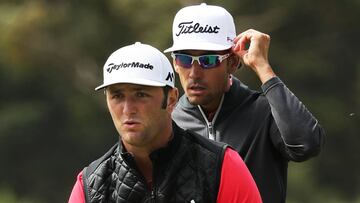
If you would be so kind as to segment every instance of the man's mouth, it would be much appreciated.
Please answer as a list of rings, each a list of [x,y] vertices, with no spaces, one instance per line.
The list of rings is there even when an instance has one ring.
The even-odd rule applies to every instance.
[[[130,120],[125,120],[123,123],[124,126],[129,128],[134,127],[135,127],[135,126],[140,124],[141,123],[135,120],[129,119]]]
[[[189,85],[187,89],[189,93],[194,94],[199,94],[203,93],[206,89],[206,87],[202,85],[198,84],[191,84],[193,85]]]

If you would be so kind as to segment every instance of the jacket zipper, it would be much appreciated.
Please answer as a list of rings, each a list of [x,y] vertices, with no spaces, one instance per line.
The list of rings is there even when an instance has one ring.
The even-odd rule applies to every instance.
[[[209,135],[209,139],[214,140],[215,140],[215,138],[213,124],[212,122],[209,122],[207,123],[208,127]]]
[[[206,123],[208,131],[208,138],[212,140],[215,140],[215,136],[214,125],[217,117],[219,113],[224,99],[224,94],[221,99],[220,103],[213,118],[211,122],[209,122],[207,118],[200,105],[198,105],[198,107]]]

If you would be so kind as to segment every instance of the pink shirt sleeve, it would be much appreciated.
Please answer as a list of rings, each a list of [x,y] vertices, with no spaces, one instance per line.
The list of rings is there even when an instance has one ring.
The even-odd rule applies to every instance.
[[[85,200],[83,187],[82,172],[80,172],[77,177],[77,180],[72,190],[68,203],[85,203]]]
[[[232,149],[228,148],[225,153],[222,167],[220,185],[217,199],[217,203],[260,203],[262,202],[259,191],[253,178],[245,164],[237,152]]]

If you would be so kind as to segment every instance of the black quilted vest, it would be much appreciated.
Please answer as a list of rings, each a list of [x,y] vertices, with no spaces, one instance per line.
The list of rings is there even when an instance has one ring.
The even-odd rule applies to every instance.
[[[90,164],[83,172],[83,180],[86,202],[97,202],[101,203],[116,202],[136,203],[143,202],[158,202],[162,203],[181,202],[207,202],[216,202],[219,187],[222,163],[225,150],[228,145],[214,142],[208,139],[181,129],[173,122],[173,129],[174,135],[173,139],[169,142],[167,147],[154,151],[150,156],[153,163],[153,188],[148,188],[144,178],[137,169],[133,157],[123,149],[121,144],[117,144],[110,149],[104,156]]]

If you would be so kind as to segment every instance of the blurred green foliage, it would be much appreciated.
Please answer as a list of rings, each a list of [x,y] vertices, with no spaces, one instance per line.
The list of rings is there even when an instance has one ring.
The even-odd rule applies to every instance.
[[[174,15],[183,6],[201,2],[194,0],[156,1],[134,0],[105,0],[101,1],[89,0],[66,1],[34,0],[25,1],[15,0],[2,1],[0,5],[0,158],[2,165],[0,169],[0,202],[66,202],[68,198],[78,172],[86,165],[104,153],[118,138],[107,110],[103,94],[93,89],[102,82],[102,66],[110,53],[119,48],[137,41],[150,44],[162,50],[172,45],[171,28]],[[360,59],[358,50],[360,33],[359,0],[300,1],[296,0],[262,1],[257,0],[229,1],[212,0],[204,2],[223,6],[233,14],[238,32],[253,28],[269,34],[272,39],[270,49],[270,61],[275,71],[287,85],[306,105],[324,127],[327,133],[325,148],[318,157],[303,163],[291,163],[289,167],[288,196],[288,203],[325,202],[360,202],[360,135],[359,127],[360,105]],[[260,84],[254,73],[243,67],[235,74],[252,88],[259,89]]]

